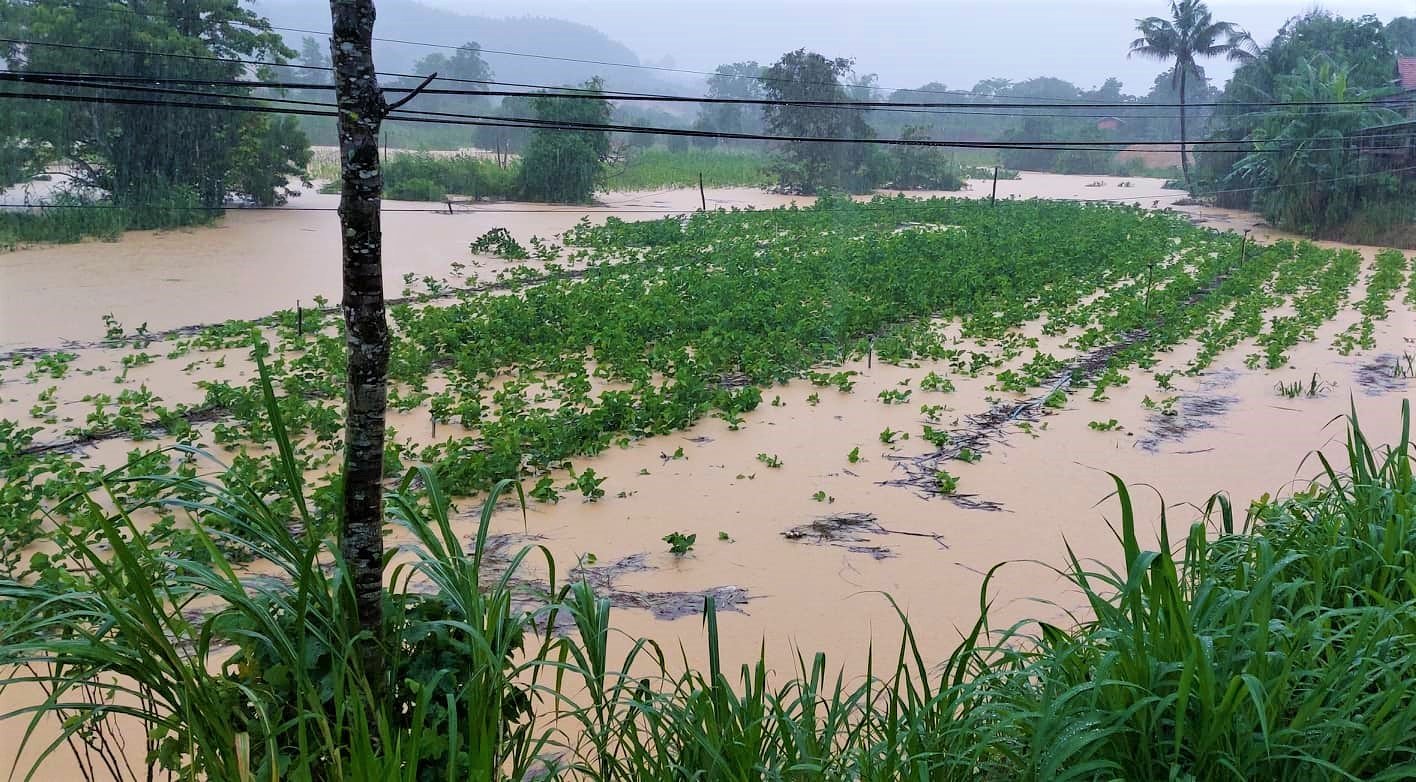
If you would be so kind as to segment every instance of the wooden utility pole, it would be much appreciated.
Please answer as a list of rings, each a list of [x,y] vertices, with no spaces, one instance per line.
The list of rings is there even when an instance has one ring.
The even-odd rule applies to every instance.
[[[342,183],[339,213],[342,242],[343,296],[347,354],[346,411],[340,549],[350,577],[358,629],[367,634],[358,652],[368,681],[381,699],[386,689],[383,644],[383,519],[382,490],[389,342],[382,274],[380,209],[383,185],[379,146],[381,123],[389,112],[411,99],[436,76],[428,76],[418,88],[390,106],[386,103],[377,82],[372,55],[372,36],[376,14],[373,0],[330,0],[332,23],[331,52],[337,101]]]

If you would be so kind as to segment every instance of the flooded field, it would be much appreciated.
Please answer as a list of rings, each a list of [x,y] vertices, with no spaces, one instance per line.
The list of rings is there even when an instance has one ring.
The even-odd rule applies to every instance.
[[[1114,565],[1119,557],[1110,473],[1147,486],[1134,490],[1152,532],[1164,506],[1173,529],[1187,527],[1213,492],[1226,491],[1240,510],[1262,495],[1292,492],[1319,471],[1308,452],[1341,448],[1338,418],[1355,408],[1373,442],[1388,442],[1398,435],[1400,399],[1413,397],[1416,381],[1400,368],[1416,350],[1409,258],[1381,317],[1362,309],[1380,249],[1361,247],[1352,271],[1357,281],[1336,296],[1335,310],[1271,362],[1270,335],[1316,285],[1284,290],[1281,264],[1257,329],[1229,340],[1186,337],[1122,379],[1098,383],[1107,343],[1084,344],[1084,327],[1049,328],[1050,318],[1033,318],[1001,335],[967,334],[954,319],[930,323],[951,355],[888,361],[870,351],[828,368],[850,378],[851,390],[800,378],[761,389],[762,403],[738,417],[706,417],[677,432],[629,440],[573,465],[605,478],[603,499],[588,503],[575,496],[499,511],[494,531],[510,544],[543,543],[566,569],[578,561],[617,606],[617,627],[631,637],[651,637],[701,663],[703,595],[718,599],[726,664],[751,659],[765,643],[769,659],[792,660],[796,650],[826,650],[834,664],[858,671],[872,647],[893,654],[900,626],[886,593],[908,614],[925,654],[944,657],[977,617],[984,574],[1004,561],[989,590],[995,626],[1031,617],[1063,624],[1084,605],[1052,568],[1064,566],[1066,551]],[[169,405],[202,403],[207,390],[197,382],[247,383],[254,372],[245,347],[182,348],[183,334],[136,348],[103,346],[107,313],[129,334],[255,318],[339,295],[339,245],[335,213],[336,197],[307,192],[285,210],[233,212],[213,228],[128,234],[118,242],[31,248],[0,255],[0,352],[26,357],[0,372],[0,417],[38,427],[35,443],[81,454],[89,465],[119,466],[136,443],[127,437],[75,437],[67,431],[92,411],[95,397],[142,389]],[[498,226],[524,244],[563,233],[584,218],[652,219],[698,207],[697,191],[614,194],[593,209],[492,203],[439,212],[425,204],[385,203],[385,278],[390,296],[450,277],[454,261],[487,282],[512,263],[467,252],[469,241]],[[1152,179],[1027,174],[998,183],[998,199],[1046,198],[1124,202],[1164,209],[1184,195]],[[970,444],[946,462],[958,490],[926,491],[905,479],[942,445],[925,438],[945,429]],[[423,447],[469,432],[454,422],[435,423],[425,404],[390,415],[399,440]],[[1015,389],[999,378],[1027,371],[1039,353],[1053,357],[1076,375],[1091,373],[1086,387]],[[1220,230],[1250,231],[1250,242],[1270,243],[1286,238],[1256,225],[1251,214],[1181,206],[1192,223]],[[1122,311],[1142,295],[1149,308],[1150,280],[1133,275],[1077,305]],[[708,190],[708,208],[765,208],[811,201],[746,190]],[[1245,310],[1242,296],[1215,312],[1195,333],[1212,334]],[[663,539],[673,533],[697,535],[688,555],[671,554]],[[458,501],[460,529],[472,534],[478,499]],[[210,442],[219,419],[193,421],[198,442]],[[961,195],[970,198],[990,198],[991,182],[976,181]],[[16,730],[0,737],[0,757],[13,758]],[[71,356],[58,366],[40,356],[61,347]],[[1229,248],[1242,241],[1237,234],[1204,239]],[[6,709],[34,693],[6,691]],[[597,394],[617,382],[595,377]],[[558,469],[555,486],[573,477]],[[72,759],[60,753],[56,774]]]
[[[239,318],[256,318],[321,296],[336,303],[340,294],[339,240],[335,210],[339,197],[308,188],[281,210],[231,210],[215,227],[129,232],[119,241],[28,248],[0,255],[0,352],[26,346],[57,346],[66,341],[91,341],[104,336],[103,314],[110,314],[131,329],[145,322],[154,331]],[[467,244],[491,228],[504,226],[524,242],[532,236],[553,237],[586,216],[598,221],[611,214],[627,220],[651,219],[699,208],[699,195],[695,189],[669,190],[604,194],[595,208],[508,203],[455,206],[451,215],[442,204],[384,201],[385,283],[390,296],[399,293],[405,276],[446,276],[450,262],[468,262]],[[1045,197],[1111,199],[1166,205],[1184,194],[1163,189],[1159,180],[1024,173],[1021,179],[998,182],[998,198]],[[814,200],[743,189],[709,189],[706,200],[710,209],[767,208]],[[976,179],[968,190],[941,196],[990,197],[990,182]],[[1103,188],[1086,187],[1093,182],[1106,182]],[[484,260],[490,271],[496,260]]]

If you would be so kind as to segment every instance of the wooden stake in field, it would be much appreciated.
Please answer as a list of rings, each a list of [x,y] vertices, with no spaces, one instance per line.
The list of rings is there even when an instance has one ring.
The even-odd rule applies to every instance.
[[[999,167],[996,164],[993,169],[992,190],[990,201],[990,206],[995,206]]]
[[[381,642],[383,593],[382,490],[389,342],[382,273],[380,209],[383,185],[379,145],[381,124],[388,113],[415,97],[437,74],[427,77],[419,87],[391,105],[386,103],[378,85],[372,57],[372,36],[376,14],[373,0],[330,0],[332,23],[331,52],[337,101],[342,183],[339,212],[342,242],[343,298],[348,362],[340,549],[349,571],[358,626],[365,633],[359,655],[370,685],[379,689],[373,696],[383,698],[385,661]]]
[[[698,174],[701,204],[701,211],[706,211],[706,196],[704,186],[704,178],[701,172]]]

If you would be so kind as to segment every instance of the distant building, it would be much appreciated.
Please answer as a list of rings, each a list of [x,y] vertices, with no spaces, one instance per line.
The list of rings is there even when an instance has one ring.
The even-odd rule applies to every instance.
[[[1405,94],[1416,92],[1416,57],[1398,57],[1397,62],[1397,77],[1396,82]]]
[[[1357,148],[1361,154],[1376,161],[1380,167],[1390,170],[1401,170],[1402,178],[1412,178],[1412,173],[1409,169],[1416,165],[1416,57],[1398,57],[1396,67],[1396,77],[1392,83],[1402,91],[1390,98],[1394,108],[1406,116],[1406,120],[1365,128],[1355,134]]]
[[[1115,117],[1105,117],[1098,120],[1096,124],[1097,129],[1107,131],[1119,130],[1125,123],[1122,119]]]

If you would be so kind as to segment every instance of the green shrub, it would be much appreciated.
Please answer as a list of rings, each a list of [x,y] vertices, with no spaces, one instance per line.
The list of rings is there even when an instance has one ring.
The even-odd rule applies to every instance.
[[[442,156],[422,152],[391,155],[383,164],[386,197],[397,200],[440,201],[451,195],[472,198],[510,199],[517,197],[517,170],[514,165],[504,169],[494,161],[465,154]],[[340,184],[336,180],[328,187],[336,192]]]
[[[443,186],[428,179],[414,178],[388,184],[385,189],[385,197],[391,200],[440,201],[445,199],[447,192]]]
[[[201,208],[196,199],[185,191],[178,190],[150,196],[150,201],[139,208],[125,208],[105,200],[96,200],[63,193],[55,195],[48,205],[35,207],[29,210],[0,209],[0,249],[13,249],[22,244],[46,242],[71,243],[91,238],[115,240],[126,230],[169,228],[210,223],[221,211]]]

